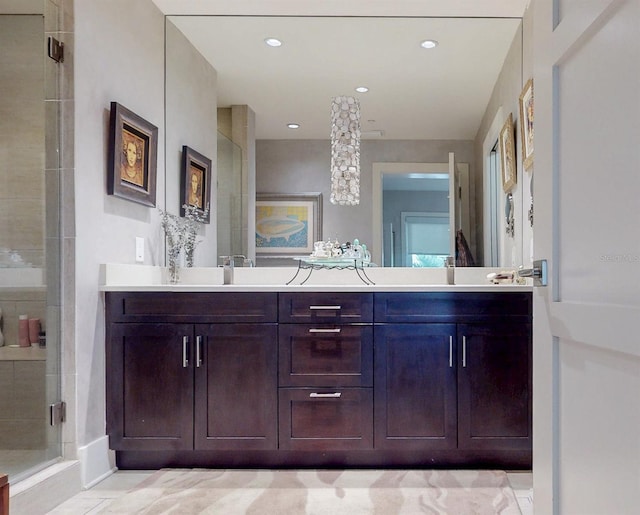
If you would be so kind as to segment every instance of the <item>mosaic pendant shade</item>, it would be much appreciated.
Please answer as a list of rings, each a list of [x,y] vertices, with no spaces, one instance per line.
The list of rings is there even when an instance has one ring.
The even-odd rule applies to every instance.
[[[358,205],[360,198],[360,105],[358,99],[348,96],[337,96],[332,99],[331,114],[331,186],[330,203],[340,205]]]

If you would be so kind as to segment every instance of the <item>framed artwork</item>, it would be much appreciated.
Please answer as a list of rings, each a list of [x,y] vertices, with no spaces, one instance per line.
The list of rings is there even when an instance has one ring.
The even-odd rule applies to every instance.
[[[526,84],[519,98],[520,116],[520,127],[522,147],[523,168],[526,170],[530,169],[533,163],[534,145],[534,106],[533,83],[533,79],[529,79]]]
[[[157,127],[116,102],[111,102],[109,148],[107,179],[107,190],[108,194],[153,207],[156,205],[157,147],[158,131]]]
[[[258,193],[256,197],[256,232],[255,236],[256,246],[256,255],[264,257],[294,257],[310,255],[314,247],[314,242],[322,240],[322,193],[289,194],[267,193]]]
[[[211,194],[211,160],[198,152],[187,146],[183,146],[182,153],[181,178],[180,212],[181,216],[185,216],[185,205],[191,206],[195,206],[200,214],[203,215],[207,206],[210,206],[204,218],[204,223],[210,223],[210,212],[211,208],[210,204]]]
[[[510,113],[500,132],[499,142],[501,161],[501,168],[503,188],[504,192],[508,193],[516,183],[516,168],[513,117]]]

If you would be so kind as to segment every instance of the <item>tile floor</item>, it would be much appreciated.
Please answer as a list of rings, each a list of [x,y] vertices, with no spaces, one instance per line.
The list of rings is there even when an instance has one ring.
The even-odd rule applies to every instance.
[[[92,488],[76,495],[48,513],[50,515],[86,515],[99,513],[103,510],[115,499],[123,495],[129,490],[151,475],[154,471],[118,471]],[[532,473],[527,471],[521,472],[508,472],[508,477],[519,504],[522,515],[533,515]]]

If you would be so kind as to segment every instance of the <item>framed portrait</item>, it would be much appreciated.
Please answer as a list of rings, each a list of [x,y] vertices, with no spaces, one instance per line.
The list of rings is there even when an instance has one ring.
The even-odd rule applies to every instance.
[[[314,242],[322,240],[322,193],[287,194],[269,193],[258,193],[256,197],[256,232],[255,236],[256,246],[256,255],[264,257],[294,257],[310,255],[314,247]]]
[[[530,169],[533,163],[534,145],[534,106],[533,83],[533,79],[529,79],[526,84],[519,98],[520,116],[520,127],[522,150],[523,168],[526,170]]]
[[[211,160],[188,146],[183,146],[182,153],[180,197],[180,212],[181,216],[185,215],[185,205],[196,207],[200,214],[203,215],[207,205],[209,208],[204,219],[204,223],[210,223],[211,197]]]
[[[503,188],[504,192],[508,193],[516,183],[516,173],[515,144],[513,118],[512,114],[510,113],[500,132],[499,143],[501,162],[501,169]]]
[[[108,167],[107,174],[107,193],[112,195],[152,207],[156,206],[157,147],[158,131],[157,127],[118,103],[111,101]]]

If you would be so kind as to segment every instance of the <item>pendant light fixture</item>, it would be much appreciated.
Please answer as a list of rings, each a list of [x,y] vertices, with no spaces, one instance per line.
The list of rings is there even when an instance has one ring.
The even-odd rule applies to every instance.
[[[331,116],[331,186],[330,203],[341,205],[358,205],[360,196],[360,139],[361,135],[360,122],[360,105],[358,99],[348,96],[337,96],[332,99]]]

